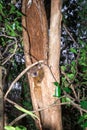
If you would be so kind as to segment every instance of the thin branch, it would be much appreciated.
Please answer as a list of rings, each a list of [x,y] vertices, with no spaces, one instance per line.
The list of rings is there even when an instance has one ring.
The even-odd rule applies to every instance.
[[[0,34],[0,37],[6,37],[7,38],[16,40],[16,37],[5,35],[7,34]]]
[[[5,64],[14,56],[18,46],[17,44],[17,40],[16,37],[9,36],[4,34],[1,34],[0,37],[4,37],[15,40],[15,45],[16,43],[13,53],[9,56],[8,56],[2,64],[3,66]]]
[[[75,103],[76,102],[71,101],[70,104],[72,105],[80,111],[85,112],[87,113],[87,110],[82,108],[81,107],[80,105]]]
[[[21,72],[11,84],[9,88],[4,97],[6,99],[7,96],[16,82],[28,71],[33,67],[39,64],[41,64],[45,61],[42,60],[40,61],[35,63],[29,66]]]
[[[9,47],[15,44],[15,42],[14,42],[10,44],[6,46],[6,47],[3,53],[2,52],[2,56],[4,56],[4,54],[8,51]]]
[[[77,99],[79,103],[79,98],[74,88],[74,87],[73,83],[77,76],[78,72],[78,67],[77,69],[78,63],[78,59],[80,55],[80,51],[79,51],[76,58],[76,63],[75,70],[76,68],[76,73],[72,81],[71,81],[63,70],[61,70],[61,72],[65,77],[67,80],[69,84],[68,86],[69,88],[69,85],[72,90],[76,99],[76,101]]]
[[[73,42],[76,43],[75,39],[73,37],[67,28],[65,24],[63,24],[63,26],[65,30],[68,34]]]
[[[27,116],[27,114],[23,114],[21,115],[16,118],[11,122],[7,125],[11,125],[11,126],[15,124],[16,122],[20,120],[26,116]]]
[[[62,69],[61,72],[63,75],[64,75],[68,82],[70,87],[72,90],[76,99],[78,99],[78,97],[75,91],[74,87],[71,82],[67,75],[66,74]]]
[[[14,56],[17,49],[17,45],[16,43],[14,51],[11,55],[6,58],[6,60],[1,64],[4,65],[5,64]]]
[[[29,112],[35,113],[38,112],[43,111],[52,107],[63,105],[71,104],[69,102],[59,103],[56,102],[60,99],[57,99],[55,102],[43,108],[42,108],[32,111]],[[14,120],[10,123],[9,124],[9,125],[13,125],[14,124],[21,119],[28,115],[29,114],[23,114],[19,116]],[[17,106],[21,108],[24,108],[22,107],[16,103],[11,100],[7,98],[5,100],[12,104],[12,105]],[[64,95],[63,97],[65,97]],[[60,98],[62,98],[61,96]]]
[[[81,112],[82,110],[82,112],[86,112],[87,114],[87,110],[86,110],[82,108],[81,107],[78,103],[77,105],[72,99],[70,102],[58,103],[56,102],[60,99],[57,99],[55,102],[43,108],[38,109],[33,111],[30,111],[33,113],[41,111],[43,111],[52,107],[58,106],[61,105],[66,105],[70,104],[76,108]],[[13,125],[14,124],[18,121],[26,116],[27,116],[27,114],[23,114],[21,115],[14,120],[10,123],[9,124],[9,125]],[[15,106],[20,106],[18,107],[24,108],[14,102],[7,98],[6,97],[6,101],[7,101]],[[68,95],[66,96],[61,97],[59,98],[68,97]],[[70,100],[71,99],[73,98],[69,96]]]

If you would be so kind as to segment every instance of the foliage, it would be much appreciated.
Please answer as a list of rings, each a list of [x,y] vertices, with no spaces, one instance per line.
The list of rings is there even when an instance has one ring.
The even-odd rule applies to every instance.
[[[9,126],[5,126],[5,130],[28,130],[23,126],[15,126],[17,127]]]
[[[14,5],[10,3],[9,5],[9,3],[7,4],[6,5],[4,0],[2,2],[1,0],[0,7],[0,15],[1,27],[3,28],[0,28],[0,31],[7,34],[7,35],[16,37],[19,36],[20,32],[21,30],[22,32],[22,29],[20,25],[20,18],[22,15],[21,11],[20,13],[19,11]]]
[[[68,97],[70,101],[71,106],[72,105],[76,105],[78,106],[77,109],[80,110],[81,110],[86,113],[85,109],[86,111],[87,109],[87,97],[86,93],[87,83],[87,44],[84,44],[84,42],[80,41],[79,45],[80,43],[82,46],[83,47],[79,46],[81,47],[76,51],[75,49],[70,49],[71,52],[72,50],[72,52],[77,54],[77,58],[70,63],[72,64],[67,64],[66,66],[62,66],[61,69],[62,76],[61,79],[61,86],[63,91],[62,93]],[[86,114],[85,115],[85,116],[81,116],[78,122],[79,123],[80,123],[82,127],[87,127],[86,116]],[[62,99],[63,103],[65,101],[66,103],[66,100]]]
[[[21,49],[23,54],[22,46],[21,37],[22,32],[21,19],[22,14],[18,8],[16,8],[16,6],[8,2],[7,1],[7,4],[5,0],[1,0],[0,5],[0,33],[1,31],[0,36],[0,44],[1,42],[0,47],[1,54],[0,57],[1,61],[0,61],[1,63],[0,64],[4,64],[3,65],[7,63],[8,62],[5,62],[7,58],[8,60],[6,61],[13,62],[15,67],[16,67],[16,62],[15,64],[14,60],[11,59],[16,52],[16,57],[18,52],[19,54],[21,51]],[[16,59],[17,61],[17,58]]]
[[[83,128],[87,127],[87,120],[84,115],[86,115],[87,111],[87,72],[87,31],[86,27],[87,19],[86,14],[87,16],[87,11],[86,0],[82,0],[76,1],[74,0],[70,1],[68,0],[64,2],[64,8],[62,9],[63,15],[63,22],[64,24],[62,34],[62,38],[61,63],[61,81],[60,85],[61,87],[62,95],[65,95],[66,98],[67,96],[70,100],[71,107],[69,107],[70,110],[75,108],[78,110],[78,114],[74,114],[77,116],[76,119],[82,119],[80,123],[78,120],[78,124]],[[65,106],[65,109],[67,109],[67,106]],[[64,102],[64,100],[61,101]],[[71,116],[73,116],[72,114]]]
[[[16,108],[21,111],[30,116],[34,119],[38,119],[39,121],[39,119],[34,113],[23,108],[18,105],[15,105]]]
[[[80,124],[82,128],[86,128],[87,126],[87,114],[86,113],[81,116],[80,117],[78,121],[78,124]]]
[[[87,80],[87,56],[86,58],[87,52],[87,46],[82,40],[81,42],[82,46],[79,47],[78,50],[77,50],[73,48],[71,49],[70,47],[70,51],[75,54],[76,54],[76,59],[70,62],[72,63],[68,64],[64,65],[66,66],[61,66],[61,84],[58,84],[56,81],[54,84],[57,88],[56,90],[55,88],[55,93],[56,97],[61,98],[62,103],[66,103],[68,107],[73,106],[71,107],[76,107],[80,113],[80,109],[83,113],[85,112],[86,114],[87,106],[87,98],[86,94]],[[78,121],[78,125],[79,123],[83,128],[87,127],[87,123],[86,116],[80,116],[80,117],[77,115],[78,116],[80,121]],[[60,94],[60,90],[62,94],[61,96]],[[57,89],[60,88],[59,90]]]

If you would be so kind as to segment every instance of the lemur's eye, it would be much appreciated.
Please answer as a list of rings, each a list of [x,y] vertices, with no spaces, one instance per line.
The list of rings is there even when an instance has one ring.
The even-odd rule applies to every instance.
[[[35,72],[32,74],[36,77],[38,74],[38,72]]]
[[[36,72],[38,71],[34,72],[30,75],[33,77],[37,77],[38,76],[38,72]]]

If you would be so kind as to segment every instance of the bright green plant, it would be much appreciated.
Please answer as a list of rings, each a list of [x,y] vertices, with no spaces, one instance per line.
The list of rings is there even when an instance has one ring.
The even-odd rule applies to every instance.
[[[5,130],[28,130],[23,126],[15,126],[17,127],[9,126],[5,126]]]
[[[60,86],[58,82],[54,82],[55,87],[56,85],[55,92],[54,96],[57,97],[61,97],[61,90]]]

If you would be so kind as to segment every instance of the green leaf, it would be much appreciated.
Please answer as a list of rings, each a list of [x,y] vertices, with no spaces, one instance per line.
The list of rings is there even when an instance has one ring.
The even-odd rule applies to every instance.
[[[12,27],[13,26],[11,26],[7,24],[6,23],[7,32],[9,29],[9,35],[14,36],[16,36],[16,34]]]
[[[5,130],[14,130],[16,129],[12,126],[5,126],[5,128],[4,126]]]
[[[61,66],[61,70],[65,71],[66,70],[66,66]]]
[[[72,65],[75,67],[76,66],[76,62],[74,61],[72,61],[71,64]]]
[[[70,88],[68,87],[64,87],[63,90],[68,93],[70,94],[72,92]]]
[[[71,102],[71,99],[67,97],[66,98],[66,102]]]
[[[79,39],[78,38],[78,42],[82,45],[86,44],[85,43],[85,42]]]
[[[66,97],[63,97],[62,99],[62,103],[65,103],[66,101]]]
[[[75,75],[73,74],[67,74],[68,77],[71,81],[73,79]]]
[[[2,16],[0,16],[0,21],[2,21]]]
[[[3,7],[1,3],[0,4],[0,15],[1,15],[5,16]]]
[[[18,126],[14,129],[17,130],[28,130],[23,126]]]
[[[18,16],[23,16],[23,14],[21,12],[17,11],[16,12]]]
[[[71,99],[67,97],[63,97],[62,99],[62,103],[66,102],[70,103],[71,101]]]
[[[87,64],[83,62],[82,64],[81,62],[81,65],[87,67]]]
[[[15,109],[16,108],[21,111],[29,115],[34,119],[38,119],[39,121],[39,118],[32,112],[25,109],[18,105],[15,105]]]
[[[15,30],[15,23],[12,24],[12,29]]]
[[[57,97],[60,97],[61,95],[61,90],[60,86],[56,86],[55,91],[55,95],[53,96]]]
[[[81,126],[82,128],[86,128],[87,126],[87,122],[84,122]]]
[[[70,51],[76,54],[77,54],[77,53],[76,49],[72,48],[70,48]]]
[[[13,5],[12,4],[9,12],[10,14],[14,14],[16,10],[15,6]]]
[[[5,128],[4,126],[5,130],[27,130],[26,127],[22,126],[15,126],[17,127],[9,126],[5,126]]]
[[[85,114],[81,116],[80,117],[78,121],[79,125],[81,123],[86,119],[87,119],[87,114]]]
[[[54,85],[58,87],[60,87],[59,83],[58,82],[54,82]]]
[[[80,104],[83,109],[87,109],[87,101],[81,101]]]

